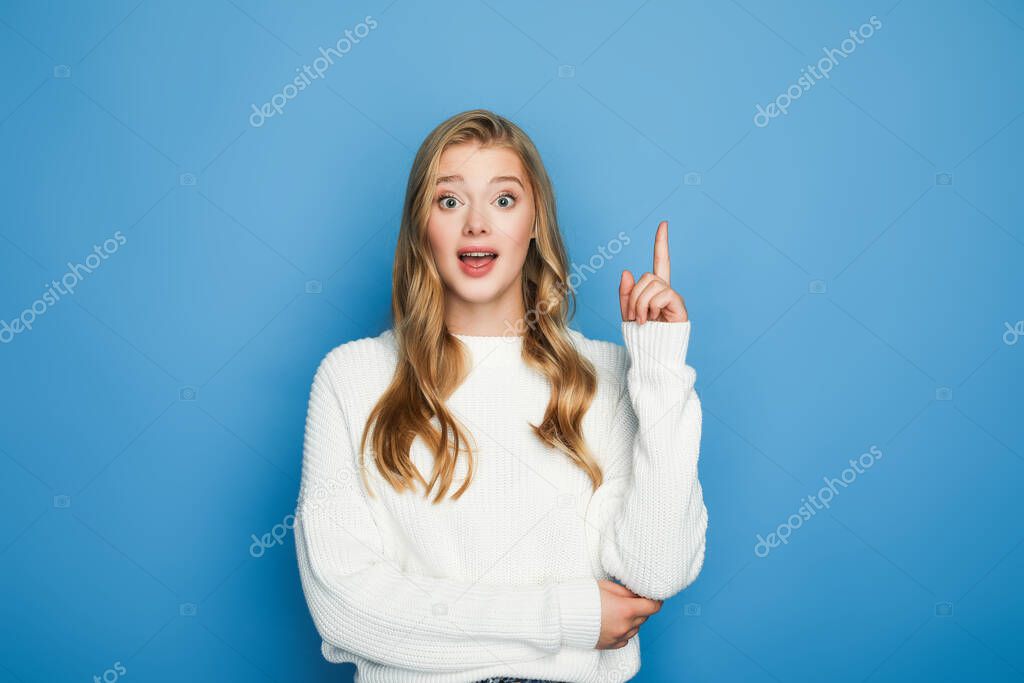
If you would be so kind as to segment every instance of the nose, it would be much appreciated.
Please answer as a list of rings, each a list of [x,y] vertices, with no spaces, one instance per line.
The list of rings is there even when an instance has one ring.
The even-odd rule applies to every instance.
[[[478,211],[471,209],[467,212],[466,221],[464,227],[464,233],[468,235],[486,234],[491,231],[487,225],[486,218]]]

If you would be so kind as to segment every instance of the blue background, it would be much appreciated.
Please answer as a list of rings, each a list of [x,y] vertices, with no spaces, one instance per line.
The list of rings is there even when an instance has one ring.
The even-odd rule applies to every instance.
[[[453,112],[485,106],[518,122],[536,141],[555,183],[563,231],[578,264],[626,230],[630,245],[581,284],[575,328],[620,343],[616,289],[621,268],[649,271],[657,221],[669,219],[674,286],[685,297],[694,325],[690,356],[704,408],[701,473],[710,514],[708,556],[700,579],[643,626],[641,680],[732,681],[1024,680],[1023,419],[1024,340],[1009,332],[1024,316],[1024,193],[1020,192],[1024,135],[1024,6],[1014,0],[841,2],[365,2],[33,2],[0,3],[0,320],[11,321],[118,229],[128,241],[25,330],[0,346],[3,385],[0,478],[1,681],[113,680],[116,662],[136,681],[347,681],[354,669],[326,663],[302,597],[291,536],[254,558],[249,546],[294,510],[306,403],[315,365],[333,345],[381,331],[388,324],[391,262],[408,168],[423,135]],[[369,35],[262,126],[251,126],[248,115],[369,14],[379,22]],[[884,456],[764,558],[754,546],[871,445]],[[883,26],[763,128],[752,117],[874,14]]]

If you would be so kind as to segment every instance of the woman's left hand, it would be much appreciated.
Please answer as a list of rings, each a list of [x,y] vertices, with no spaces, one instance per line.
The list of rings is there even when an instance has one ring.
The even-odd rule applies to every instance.
[[[670,262],[668,242],[668,221],[661,221],[656,232],[654,250],[653,273],[645,272],[637,282],[629,270],[624,270],[621,276],[619,291],[622,321],[634,320],[641,324],[648,320],[660,322],[687,322],[688,316],[683,297],[670,287]]]

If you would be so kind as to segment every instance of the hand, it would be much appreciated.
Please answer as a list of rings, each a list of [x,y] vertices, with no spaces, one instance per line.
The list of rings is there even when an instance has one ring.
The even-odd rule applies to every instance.
[[[630,638],[637,634],[640,626],[652,614],[660,610],[663,601],[654,600],[636,595],[626,587],[612,581],[598,580],[601,599],[601,629],[596,649],[618,649],[625,646]]]
[[[660,322],[686,322],[688,318],[684,300],[670,285],[670,265],[668,241],[668,221],[661,221],[656,232],[654,250],[653,273],[644,273],[636,283],[630,270],[624,270],[621,277],[619,291],[622,320],[627,321],[635,320],[641,324],[648,320]]]

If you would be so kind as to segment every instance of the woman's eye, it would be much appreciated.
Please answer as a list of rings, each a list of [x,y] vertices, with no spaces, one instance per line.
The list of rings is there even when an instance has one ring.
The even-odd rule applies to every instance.
[[[510,193],[505,193],[500,195],[498,199],[499,205],[502,208],[508,208],[515,204],[515,196]],[[504,203],[501,203],[503,200],[508,200]]]
[[[441,207],[446,208],[454,208],[458,205],[458,200],[453,196],[449,195],[445,195],[440,198]]]

